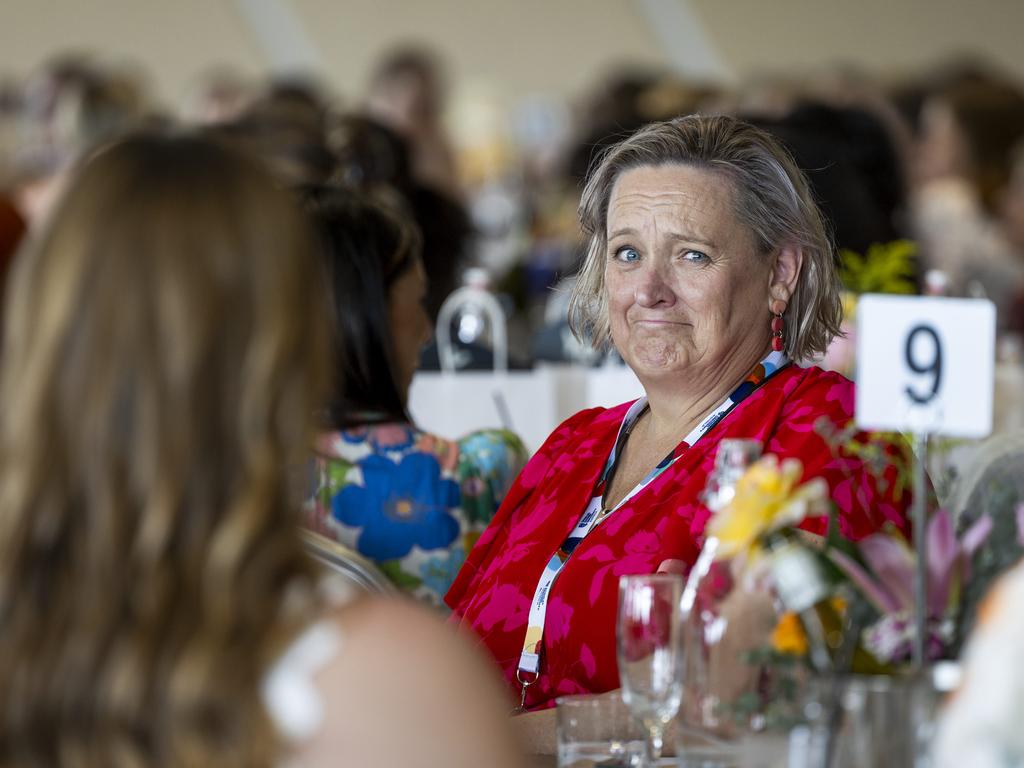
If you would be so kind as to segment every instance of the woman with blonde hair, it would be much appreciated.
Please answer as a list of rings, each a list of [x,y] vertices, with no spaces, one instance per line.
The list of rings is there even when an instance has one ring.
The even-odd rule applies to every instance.
[[[824,351],[838,329],[841,314],[835,253],[806,180],[788,153],[768,134],[736,118],[690,116],[646,126],[608,151],[590,173],[579,211],[589,246],[569,309],[569,321],[582,337],[614,345],[645,388],[645,396],[612,408],[583,410],[557,428],[523,470],[445,597],[460,625],[480,636],[527,714],[521,727],[553,732],[544,712],[560,695],[605,692],[619,687],[615,632],[619,576],[668,570],[686,572],[697,560],[711,513],[701,499],[719,444],[728,438],[752,439],[781,459],[800,459],[804,479],[820,478],[828,485],[840,534],[857,540],[889,523],[905,530],[908,494],[898,495],[893,466],[881,478],[853,449],[833,442],[853,420],[854,384],[840,375],[798,363]],[[825,533],[827,521],[819,516],[804,523],[812,533]]]
[[[190,136],[137,136],[97,153],[75,178],[48,228],[19,258],[5,324],[0,397],[0,689],[0,764],[24,766],[272,766],[292,758],[306,765],[476,765],[484,748],[492,765],[516,765],[516,750],[503,727],[503,704],[477,666],[434,620],[403,604],[371,603],[333,610],[318,597],[317,576],[300,545],[288,469],[304,457],[311,435],[311,416],[325,390],[318,361],[326,359],[325,318],[305,220],[285,194],[249,162],[210,141]]]

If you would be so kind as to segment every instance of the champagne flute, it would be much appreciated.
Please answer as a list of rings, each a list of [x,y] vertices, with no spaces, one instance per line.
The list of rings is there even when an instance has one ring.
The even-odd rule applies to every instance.
[[[661,757],[665,728],[678,712],[682,697],[682,655],[680,641],[680,603],[683,581],[676,573],[620,576],[617,636],[618,660],[622,697],[635,719],[644,725],[646,736],[645,765],[654,766]]]

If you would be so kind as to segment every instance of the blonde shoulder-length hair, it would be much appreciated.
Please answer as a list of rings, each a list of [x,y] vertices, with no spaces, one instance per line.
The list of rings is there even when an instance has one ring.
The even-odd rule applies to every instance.
[[[821,212],[812,197],[806,179],[786,150],[766,132],[733,117],[693,115],[648,125],[610,149],[589,174],[578,210],[584,235],[588,238],[587,253],[569,302],[569,323],[576,337],[602,347],[611,342],[604,274],[607,257],[607,220],[609,203],[616,181],[623,172],[637,167],[682,164],[713,170],[732,185],[736,219],[752,233],[759,252],[767,257],[783,245],[795,245],[802,250],[803,262],[796,288],[785,312],[786,327],[785,350],[790,359],[805,360],[824,353],[832,338],[838,333],[841,320],[840,286],[836,258]]]
[[[327,360],[323,302],[316,300],[312,241],[301,213],[261,170],[227,149],[197,137],[139,136],[102,150],[80,170],[45,233],[18,256],[7,308],[0,388],[0,687],[0,764],[91,766],[270,766],[276,762],[277,736],[260,701],[261,682],[273,660],[315,611],[314,579],[298,535],[287,471],[304,454],[311,432],[310,418],[324,390],[318,361]]]

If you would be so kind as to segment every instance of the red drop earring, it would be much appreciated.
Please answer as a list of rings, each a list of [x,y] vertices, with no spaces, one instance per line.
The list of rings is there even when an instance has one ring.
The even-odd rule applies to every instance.
[[[771,342],[773,351],[779,352],[783,351],[784,345],[784,326],[785,324],[782,312],[785,309],[779,310],[778,305],[782,302],[773,303],[772,310],[773,317],[771,321],[772,340]]]

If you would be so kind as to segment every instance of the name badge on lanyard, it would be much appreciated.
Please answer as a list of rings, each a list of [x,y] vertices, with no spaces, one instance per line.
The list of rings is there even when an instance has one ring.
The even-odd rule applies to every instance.
[[[680,442],[679,446],[662,461],[613,508],[603,507],[603,490],[593,497],[575,526],[562,545],[547,562],[538,582],[529,613],[528,626],[516,674],[517,679],[522,687],[520,704],[515,712],[524,712],[527,688],[538,680],[544,629],[549,594],[554,581],[575,549],[601,522],[631,499],[677,460],[687,448],[691,447],[735,407],[789,361],[782,352],[773,352],[761,361],[739,387]],[[642,398],[632,405],[624,418],[598,487],[604,489],[613,475],[623,444],[633,425],[647,407],[646,398]]]

